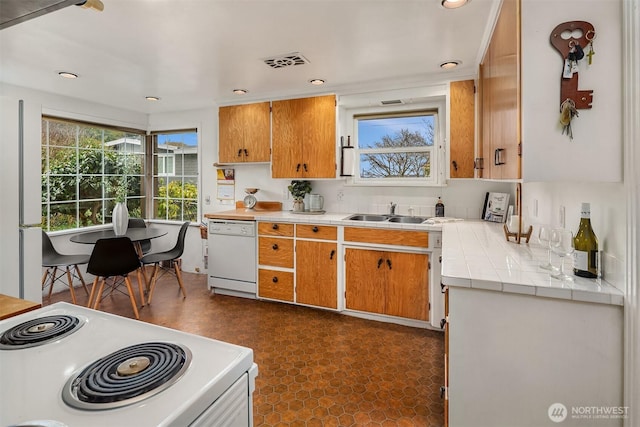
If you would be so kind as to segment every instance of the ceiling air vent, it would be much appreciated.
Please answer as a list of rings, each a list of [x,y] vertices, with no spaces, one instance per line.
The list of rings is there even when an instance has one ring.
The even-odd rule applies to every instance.
[[[306,58],[297,52],[292,53],[264,59],[264,62],[269,66],[275,69],[306,64],[310,63]]]
[[[382,103],[380,104],[385,105],[396,105],[403,104],[405,103],[401,100],[384,100],[380,102]]]

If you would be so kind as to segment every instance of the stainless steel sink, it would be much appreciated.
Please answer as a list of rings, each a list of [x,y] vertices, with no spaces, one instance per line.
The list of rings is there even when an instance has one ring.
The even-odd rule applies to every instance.
[[[361,221],[384,221],[388,218],[387,217],[382,215],[366,214],[356,214],[349,217],[345,218],[346,220]]]
[[[388,215],[366,214],[355,214],[345,218],[345,220],[360,221],[371,221],[380,222],[384,221],[396,223],[407,223],[418,224],[424,222],[427,218],[410,216],[394,215]]]
[[[388,222],[401,223],[411,223],[416,224],[421,223],[427,219],[422,217],[408,216],[395,216],[390,218],[389,217]]]

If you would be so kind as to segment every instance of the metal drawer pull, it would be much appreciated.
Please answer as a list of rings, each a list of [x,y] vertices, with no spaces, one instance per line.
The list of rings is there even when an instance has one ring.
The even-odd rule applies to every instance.
[[[314,233],[319,231],[318,227],[316,226],[315,225],[312,229],[312,230]]]
[[[383,259],[381,257],[378,261],[377,266],[378,270],[383,262]]]
[[[239,149],[238,152],[237,156],[241,156],[242,154],[242,149]]]
[[[445,386],[441,386],[440,389],[440,397],[443,398],[445,397],[446,388]]]
[[[445,329],[444,328],[446,324],[447,323],[445,318],[442,318],[440,324],[441,329]]]
[[[278,245],[277,244],[273,244],[272,247],[273,250],[277,250],[278,249]]]
[[[296,172],[299,172],[301,164],[299,162],[296,167]]]
[[[273,224],[272,227],[273,230],[278,230],[279,226],[278,228],[278,224]]]
[[[249,157],[248,156],[248,151],[245,147],[244,152],[245,156]]]
[[[330,260],[332,260],[335,254],[335,250],[331,250],[330,255]]]
[[[390,269],[392,269],[392,264],[390,259],[387,259],[386,261],[389,268]]]
[[[273,284],[274,283],[277,283],[278,281],[278,279],[275,275],[272,279]]]

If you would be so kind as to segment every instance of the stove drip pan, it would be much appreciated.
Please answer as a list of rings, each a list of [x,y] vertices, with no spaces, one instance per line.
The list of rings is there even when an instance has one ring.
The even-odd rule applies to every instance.
[[[117,408],[135,403],[150,397],[166,389],[178,380],[186,370],[190,363],[192,358],[191,352],[187,348],[177,344],[162,342],[149,342],[134,345],[118,350],[88,365],[78,374],[73,374],[64,387],[62,393],[63,401],[68,405],[77,409],[90,410],[100,410]]]
[[[75,316],[67,315],[52,315],[33,319],[15,326],[3,332],[0,336],[0,349],[14,350],[28,348],[43,345],[62,338],[73,333],[85,324],[85,320]]]

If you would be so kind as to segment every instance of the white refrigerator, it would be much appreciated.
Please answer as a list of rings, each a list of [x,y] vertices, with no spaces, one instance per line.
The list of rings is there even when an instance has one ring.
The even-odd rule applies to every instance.
[[[36,104],[0,95],[0,293],[37,302],[42,302],[41,279],[42,275],[41,220],[41,106]]]

